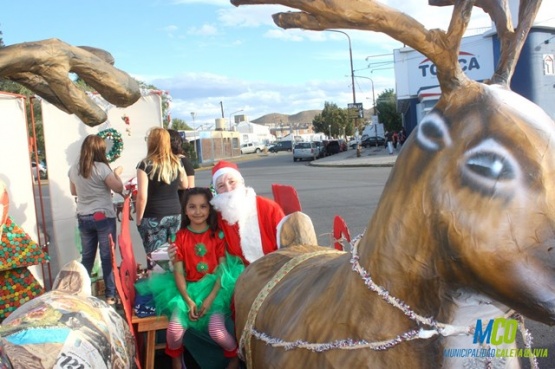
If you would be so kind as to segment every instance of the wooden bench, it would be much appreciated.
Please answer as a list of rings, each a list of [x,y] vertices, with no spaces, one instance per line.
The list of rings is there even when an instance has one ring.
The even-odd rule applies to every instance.
[[[144,368],[147,369],[153,369],[155,360],[155,351],[159,349],[165,349],[165,343],[156,344],[156,331],[167,329],[168,325],[168,320],[166,316],[153,316],[141,318],[133,314],[131,321],[134,328],[138,334],[146,333]]]

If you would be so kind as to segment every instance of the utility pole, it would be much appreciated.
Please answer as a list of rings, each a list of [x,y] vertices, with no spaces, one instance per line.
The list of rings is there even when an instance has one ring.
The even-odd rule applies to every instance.
[[[347,37],[349,46],[350,69],[351,73],[352,91],[352,96],[353,104],[357,103],[356,102],[356,95],[355,90],[354,75],[353,60],[352,53],[351,40],[349,35],[345,32],[337,30],[332,30],[330,29],[325,31],[335,32],[343,34]]]
[[[350,69],[351,73],[352,95],[353,105],[357,104],[356,103],[356,96],[354,78],[354,71],[353,64],[352,49],[350,36],[345,32],[337,30],[333,30],[329,29],[331,30],[325,30],[328,31],[335,32],[343,34],[347,37],[349,46]],[[358,117],[354,118],[355,125],[355,129],[358,130]],[[360,157],[361,153],[360,152],[360,145],[357,145],[357,157]],[[350,112],[350,109],[347,111]]]

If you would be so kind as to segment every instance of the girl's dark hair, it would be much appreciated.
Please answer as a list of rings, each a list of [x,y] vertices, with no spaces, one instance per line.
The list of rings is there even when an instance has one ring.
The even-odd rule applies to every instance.
[[[212,198],[212,193],[209,188],[199,187],[194,187],[183,191],[180,201],[181,205],[182,213],[182,217],[181,228],[183,229],[187,227],[190,223],[189,219],[186,215],[186,206],[188,202],[190,197],[194,195],[204,195],[206,200],[209,205],[209,214],[207,222],[211,231],[212,236],[214,236],[218,230],[217,215],[216,211],[210,202]]]
[[[167,129],[170,135],[170,140],[172,153],[175,155],[182,155],[184,154],[183,145],[183,140],[181,136],[178,131],[171,129]]]
[[[81,146],[79,161],[78,173],[84,178],[90,178],[94,167],[94,162],[100,162],[104,163],[110,167],[109,162],[106,156],[106,144],[103,138],[95,134],[91,134],[86,137]]]

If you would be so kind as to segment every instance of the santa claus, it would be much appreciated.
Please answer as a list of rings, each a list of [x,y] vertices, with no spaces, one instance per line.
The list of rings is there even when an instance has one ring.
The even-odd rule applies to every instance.
[[[212,169],[212,182],[217,194],[210,202],[218,212],[219,227],[224,233],[229,253],[240,257],[246,265],[271,252],[277,250],[277,233],[278,225],[284,217],[284,213],[281,207],[274,201],[257,195],[253,188],[245,186],[244,180],[235,163],[220,160]]]

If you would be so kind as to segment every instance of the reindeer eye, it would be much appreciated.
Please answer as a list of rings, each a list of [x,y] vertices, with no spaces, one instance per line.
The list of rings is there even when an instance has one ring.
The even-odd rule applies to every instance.
[[[484,194],[508,196],[513,193],[515,185],[521,181],[522,175],[519,164],[511,152],[503,145],[498,142],[492,137],[481,142],[476,146],[466,152],[461,163],[461,168],[462,182],[466,186]]]
[[[437,151],[442,149],[442,148],[450,146],[452,142],[450,137],[449,128],[443,116],[438,111],[432,111],[427,115],[417,127],[416,140],[423,149],[430,151]]]
[[[515,178],[515,174],[511,164],[498,154],[491,152],[476,152],[468,159],[466,164],[470,170],[479,175],[495,180],[509,180]]]

